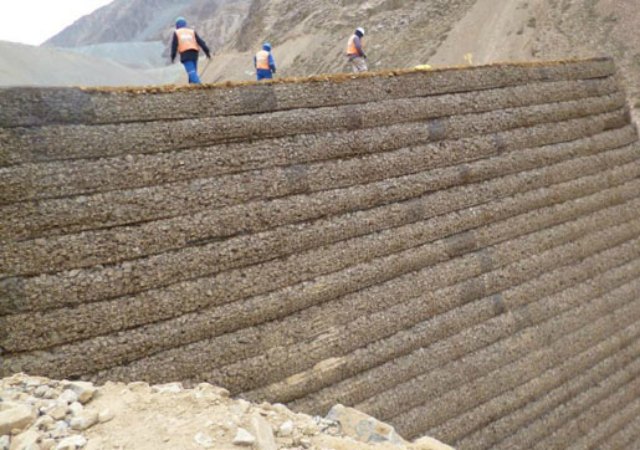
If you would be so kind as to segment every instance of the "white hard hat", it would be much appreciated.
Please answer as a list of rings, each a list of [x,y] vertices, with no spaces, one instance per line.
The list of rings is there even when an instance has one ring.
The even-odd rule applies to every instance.
[[[364,37],[365,34],[365,32],[364,28],[360,27],[359,27],[355,29],[357,30],[356,31],[361,33]]]

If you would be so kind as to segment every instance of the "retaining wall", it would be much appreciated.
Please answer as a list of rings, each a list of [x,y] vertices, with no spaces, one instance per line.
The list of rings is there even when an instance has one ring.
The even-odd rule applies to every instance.
[[[142,90],[0,89],[0,376],[20,371],[54,377],[117,380],[212,382],[251,399],[286,403],[301,411],[323,415],[334,402],[353,405],[395,425],[406,438],[426,433],[463,448],[559,448],[629,442],[639,435],[636,418],[640,413],[640,145],[610,59],[313,78],[273,83]]]

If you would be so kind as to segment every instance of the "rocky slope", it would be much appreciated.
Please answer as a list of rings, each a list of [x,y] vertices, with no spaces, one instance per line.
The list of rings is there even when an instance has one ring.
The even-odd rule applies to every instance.
[[[240,399],[231,399],[227,390],[204,383],[193,389],[183,389],[179,383],[150,386],[145,383],[108,383],[101,388],[85,382],[60,381],[18,374],[0,381],[0,450],[85,450],[120,449],[153,450],[164,449],[198,450],[208,448],[238,450],[246,449],[267,450],[287,449],[384,450],[452,450],[449,446],[430,438],[423,438],[413,443],[403,440],[390,426],[350,408],[336,405],[326,418],[296,414],[282,405],[263,403],[259,405]]]
[[[250,0],[116,0],[110,4],[99,9],[92,14],[81,18],[69,27],[47,41],[44,45],[50,47],[85,47],[103,44],[138,42],[161,42],[165,47],[169,44],[175,18],[180,15],[184,16],[205,36],[208,43],[214,49],[222,46],[230,36],[235,34],[248,13]],[[168,54],[165,50],[164,55]]]

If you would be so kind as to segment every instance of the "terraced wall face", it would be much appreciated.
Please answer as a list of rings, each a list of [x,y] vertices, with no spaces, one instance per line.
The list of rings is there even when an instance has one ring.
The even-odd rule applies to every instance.
[[[427,433],[461,448],[613,448],[637,441],[640,431],[640,145],[610,59],[322,78],[267,84],[233,85],[174,90],[110,91],[70,89],[13,89],[0,91],[0,345],[2,352],[1,376],[20,371],[48,376],[105,380],[213,382],[251,399],[283,402],[300,411],[322,415],[336,402],[352,405],[391,423],[407,438]]]

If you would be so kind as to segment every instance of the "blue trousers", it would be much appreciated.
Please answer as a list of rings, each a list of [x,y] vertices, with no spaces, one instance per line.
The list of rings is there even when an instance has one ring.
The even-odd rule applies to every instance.
[[[265,79],[273,79],[271,70],[263,69],[257,69],[256,73],[257,77],[257,81],[259,81]]]
[[[192,84],[199,84],[201,83],[200,79],[198,75],[197,66],[197,60],[188,60],[183,62],[184,67],[188,75],[189,83]]]

